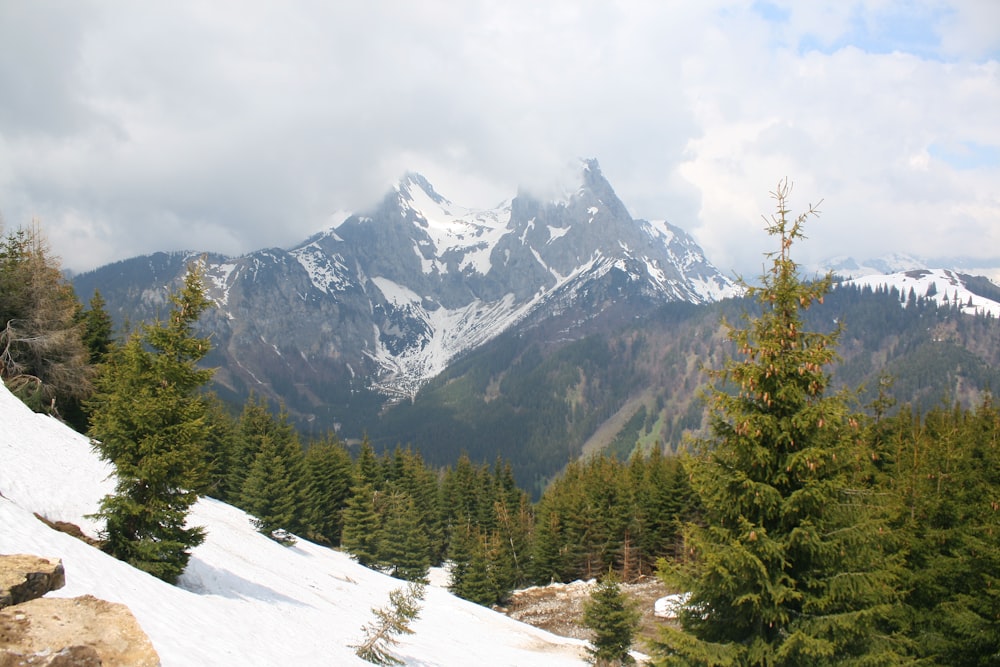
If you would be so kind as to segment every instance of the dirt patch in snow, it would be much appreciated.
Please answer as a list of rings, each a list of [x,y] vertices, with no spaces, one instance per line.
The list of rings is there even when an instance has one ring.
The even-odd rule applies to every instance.
[[[511,617],[562,636],[590,640],[589,630],[582,625],[583,606],[597,582],[592,581],[582,581],[531,588],[515,591],[505,611]],[[622,591],[635,601],[641,614],[640,625],[635,648],[643,650],[643,639],[654,639],[667,621],[654,616],[655,601],[673,592],[655,577],[644,577],[638,581],[621,585]]]

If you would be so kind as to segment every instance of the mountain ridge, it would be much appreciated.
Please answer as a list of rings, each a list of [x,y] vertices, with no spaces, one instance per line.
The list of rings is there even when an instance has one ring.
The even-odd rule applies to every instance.
[[[192,254],[142,256],[75,277],[78,294],[100,289],[116,322],[148,318],[164,303],[169,286],[177,283],[190,260],[203,264],[209,296],[220,306],[202,322],[217,346],[210,362],[220,367],[216,382],[239,396],[252,390],[280,401],[306,422],[343,423],[361,402],[368,416],[381,401],[409,399],[454,359],[519,324],[564,315],[586,302],[586,313],[569,318],[582,335],[595,318],[619,318],[651,306],[678,300],[705,304],[736,293],[735,285],[709,261],[688,233],[666,222],[633,219],[594,159],[580,163],[578,186],[558,201],[543,201],[524,191],[488,210],[456,205],[420,175],[410,171],[370,210],[352,215],[288,249],[269,248],[237,257]]]

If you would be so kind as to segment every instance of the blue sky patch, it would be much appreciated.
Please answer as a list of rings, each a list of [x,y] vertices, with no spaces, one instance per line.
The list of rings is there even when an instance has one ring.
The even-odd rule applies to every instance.
[[[791,10],[787,8],[779,6],[766,0],[759,0],[752,5],[752,10],[759,15],[765,20],[770,22],[781,23],[787,22],[791,15]]]
[[[932,158],[945,162],[954,168],[962,170],[995,167],[1000,167],[1000,147],[971,141],[964,141],[945,144],[930,144],[928,151]]]
[[[854,47],[867,53],[884,54],[899,52],[912,54],[928,60],[942,60],[940,26],[951,10],[922,6],[916,3],[904,2],[875,11],[867,12],[860,7],[855,8],[846,32],[830,42],[824,42],[814,35],[805,35],[799,40],[798,47],[799,54],[814,51],[829,54],[847,47]]]

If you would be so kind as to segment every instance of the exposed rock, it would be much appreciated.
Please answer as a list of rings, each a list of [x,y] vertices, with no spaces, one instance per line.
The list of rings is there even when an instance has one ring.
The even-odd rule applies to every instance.
[[[155,667],[160,665],[159,657],[148,638],[126,605],[104,601],[87,595],[73,599],[39,598],[0,611],[0,667],[14,667],[43,665],[47,667],[89,667],[99,665],[106,667]]]
[[[160,664],[159,658],[150,641],[126,606],[87,596],[70,599],[41,597],[47,593],[65,586],[65,572],[61,561],[30,555],[0,555],[0,667],[112,667],[153,667]]]
[[[48,526],[53,529],[62,532],[78,539],[92,546],[100,546],[102,541],[87,536],[78,525],[68,522],[56,520],[51,520],[40,514],[34,513],[35,517]]]
[[[60,560],[43,558],[31,555],[17,554],[13,555],[0,555],[0,609],[38,598],[65,585],[65,575],[63,566]]]
[[[0,648],[0,667],[102,667],[102,661],[96,650],[91,646],[79,645],[66,648],[56,653],[38,653],[27,655]]]
[[[558,583],[545,586],[538,586],[513,592],[506,614],[515,619],[566,637],[589,639],[592,635],[582,624],[583,604],[590,596],[596,580],[574,582],[566,584]],[[636,604],[642,616],[636,638],[640,640],[657,638],[664,621],[654,616],[654,602],[668,593],[666,586],[656,577],[645,576],[634,582],[621,584],[621,591]]]

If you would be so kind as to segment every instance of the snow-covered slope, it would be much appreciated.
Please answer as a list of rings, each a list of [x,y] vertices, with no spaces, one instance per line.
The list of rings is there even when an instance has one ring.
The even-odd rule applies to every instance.
[[[113,489],[112,471],[94,456],[87,440],[49,417],[32,413],[0,385],[0,553],[28,553],[64,559],[67,585],[51,596],[70,597],[87,594],[128,605],[152,641],[165,667],[201,665],[368,665],[354,655],[349,645],[362,639],[362,626],[371,619],[370,608],[386,606],[389,592],[403,583],[360,566],[344,554],[300,540],[294,547],[284,547],[254,532],[245,513],[215,500],[203,499],[194,507],[192,522],[207,527],[207,541],[194,550],[190,564],[176,588],[134,569],[69,536],[50,529],[32,515],[36,512],[50,519],[76,523],[93,536],[97,527],[86,515],[95,511],[100,498]],[[478,665],[543,666],[584,664],[581,642],[557,637],[455,597],[443,589],[428,586],[420,617],[412,626],[416,634],[401,639],[395,654],[411,665]]]
[[[1000,302],[993,294],[1000,295],[1000,287],[987,285],[989,291],[970,289],[970,277],[945,269],[922,269],[896,273],[869,275],[855,278],[844,283],[861,287],[895,289],[899,292],[901,304],[905,306],[912,290],[914,297],[930,299],[941,305],[948,305],[967,314],[991,314],[995,317],[1000,317]]]

